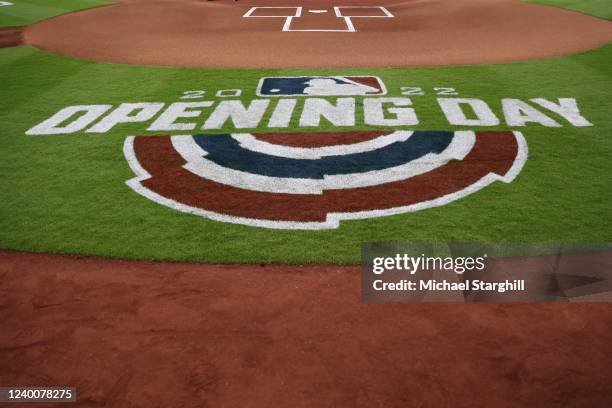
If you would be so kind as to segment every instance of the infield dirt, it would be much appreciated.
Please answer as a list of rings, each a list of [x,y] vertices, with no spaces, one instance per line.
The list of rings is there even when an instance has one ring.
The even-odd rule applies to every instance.
[[[77,387],[78,406],[147,407],[369,407],[490,407],[531,406],[604,407],[611,394],[612,320],[609,303],[460,304],[452,303],[363,303],[359,297],[359,267],[326,265],[304,266],[215,265],[139,262],[0,251],[0,318],[3,322],[0,340],[0,383],[24,386],[68,385]]]

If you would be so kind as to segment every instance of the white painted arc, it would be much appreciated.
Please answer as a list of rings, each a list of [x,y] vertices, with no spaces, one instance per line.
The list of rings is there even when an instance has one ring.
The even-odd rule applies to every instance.
[[[451,160],[462,160],[475,145],[475,133],[470,131],[458,131],[449,146],[439,154],[429,154],[405,164],[380,170],[358,173],[334,175],[326,175],[321,179],[289,178],[272,177],[263,175],[249,173],[221,166],[205,158],[208,153],[198,145],[190,135],[171,137],[172,145],[187,163],[183,165],[185,169],[203,178],[242,189],[261,192],[278,193],[320,195],[324,190],[356,188],[374,186],[406,179],[429,172],[446,164]],[[338,154],[348,154],[341,151],[342,146],[350,147],[355,145],[338,145]],[[394,132],[401,135],[406,136],[403,132]]]
[[[350,154],[362,153],[382,148],[394,143],[405,141],[412,136],[413,131],[396,131],[391,134],[377,137],[367,141],[351,144],[329,146],[309,148],[286,146],[271,143],[260,140],[251,134],[245,133],[232,134],[232,138],[238,141],[243,148],[252,151],[279,157],[298,159],[320,159],[327,156],[345,155]]]

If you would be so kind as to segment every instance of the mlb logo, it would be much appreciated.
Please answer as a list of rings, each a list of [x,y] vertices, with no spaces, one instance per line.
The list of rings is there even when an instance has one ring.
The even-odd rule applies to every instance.
[[[381,79],[374,76],[302,76],[300,77],[265,77],[261,79],[257,89],[257,96],[348,96],[371,95],[385,95],[387,91]]]

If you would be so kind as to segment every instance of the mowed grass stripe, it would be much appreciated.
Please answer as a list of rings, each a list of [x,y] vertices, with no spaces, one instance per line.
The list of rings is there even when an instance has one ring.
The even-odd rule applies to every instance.
[[[12,87],[2,89],[0,169],[0,247],[117,257],[216,262],[358,263],[361,243],[370,241],[603,242],[612,240],[612,189],[612,151],[609,91],[612,87],[612,45],[580,55],[511,64],[423,69],[301,70],[235,70],[137,67],[80,61],[22,48],[0,50],[0,73]],[[450,129],[437,107],[433,87],[448,86],[457,88],[461,96],[484,99],[501,116],[499,100],[505,97],[528,99],[538,97],[577,97],[584,115],[597,125],[592,128],[572,128],[551,112],[550,116],[566,125],[554,130],[531,124],[523,130],[529,144],[530,158],[521,174],[511,185],[498,182],[475,194],[443,207],[407,214],[367,220],[343,222],[339,229],[315,232],[268,230],[215,222],[168,209],[141,197],[123,184],[133,175],[120,151],[126,135],[146,133],[147,124],[124,125],[104,135],[81,133],[66,136],[26,137],[24,131],[65,106],[88,103],[109,103],[153,101],[176,102],[184,90],[242,88],[244,102],[255,97],[254,89],[261,76],[315,74],[361,74],[382,76],[392,96],[399,96],[399,86],[420,86],[427,90],[427,96],[412,98],[423,129]],[[47,79],[31,73],[37,66],[47,69]],[[10,106],[14,96],[20,108]],[[327,123],[321,130],[335,129]],[[57,86],[47,87],[55,79]]]
[[[608,0],[523,0],[523,1],[565,8],[571,10],[577,11],[597,17],[605,19],[612,19],[612,3]]]
[[[32,24],[41,20],[78,10],[110,4],[111,2],[107,0],[10,0],[14,5],[8,6],[0,7],[0,27],[13,26],[23,26]]]

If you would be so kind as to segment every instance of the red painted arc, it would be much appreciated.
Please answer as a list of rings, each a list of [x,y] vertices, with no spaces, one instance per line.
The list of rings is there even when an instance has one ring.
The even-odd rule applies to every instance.
[[[402,207],[432,200],[465,189],[491,173],[505,175],[511,168],[518,153],[518,146],[515,136],[510,132],[478,132],[474,147],[463,160],[450,162],[430,172],[404,180],[364,188],[329,190],[320,195],[309,195],[262,192],[241,189],[202,178],[183,168],[185,161],[173,148],[170,137],[143,136],[135,138],[134,149],[141,166],[152,176],[141,182],[144,187],[160,195],[185,205],[231,216],[264,220],[308,222],[324,222],[328,213],[349,213]]]

